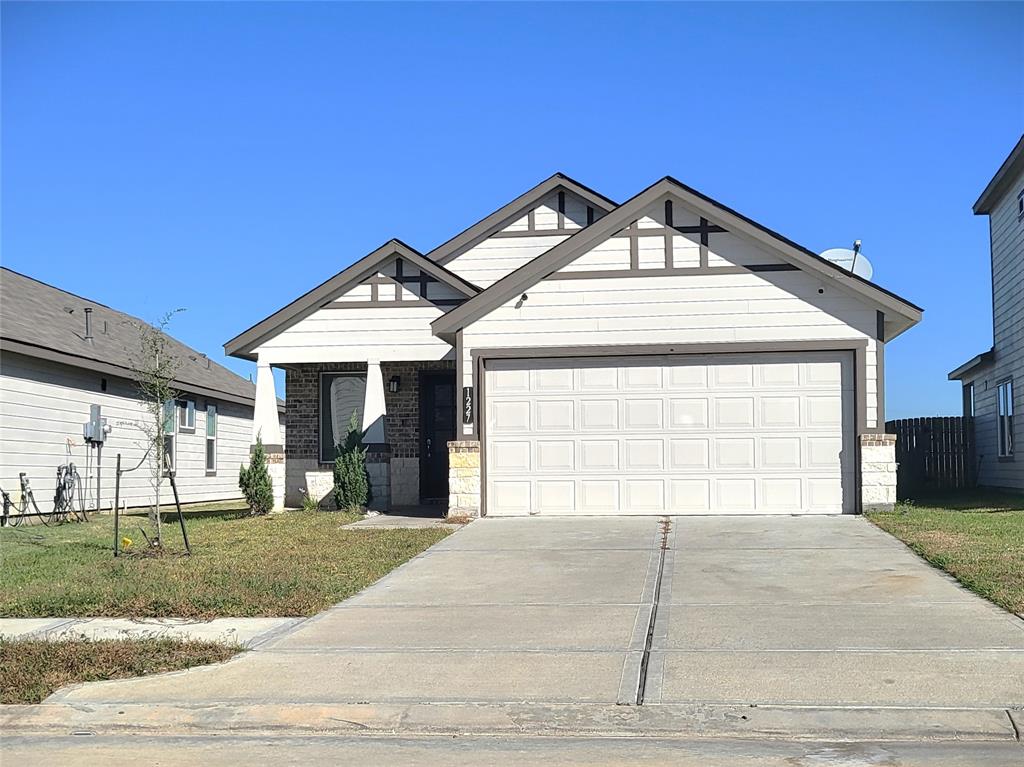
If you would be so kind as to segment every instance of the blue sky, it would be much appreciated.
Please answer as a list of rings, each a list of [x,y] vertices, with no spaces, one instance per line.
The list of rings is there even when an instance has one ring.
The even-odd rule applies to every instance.
[[[230,338],[394,236],[427,251],[558,169],[620,201],[668,173],[817,251],[862,239],[880,283],[927,309],[923,323],[890,345],[886,359],[889,418],[958,413],[959,391],[945,373],[992,343],[987,219],[971,215],[971,205],[1024,129],[1024,6],[1011,4],[396,4],[4,3],[2,9],[2,260],[4,265],[148,319],[182,306],[171,332],[217,359]],[[224,359],[226,365],[248,375],[250,363]]]

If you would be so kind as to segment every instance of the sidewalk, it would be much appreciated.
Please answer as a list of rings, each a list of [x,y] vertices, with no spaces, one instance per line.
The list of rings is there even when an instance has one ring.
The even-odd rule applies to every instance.
[[[178,618],[147,618],[137,619],[115,618],[0,618],[0,636],[9,639],[131,639],[161,637],[221,642],[253,647],[307,619],[291,617],[287,618],[219,618],[208,621],[194,621]]]

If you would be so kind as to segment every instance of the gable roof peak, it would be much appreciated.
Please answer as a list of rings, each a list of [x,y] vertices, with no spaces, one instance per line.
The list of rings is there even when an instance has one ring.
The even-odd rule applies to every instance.
[[[565,174],[561,172],[556,172],[516,198],[445,242],[426,253],[426,257],[441,264],[451,260],[519,218],[553,192],[559,189],[563,189],[579,197],[597,209],[606,214],[617,207],[617,203]]]

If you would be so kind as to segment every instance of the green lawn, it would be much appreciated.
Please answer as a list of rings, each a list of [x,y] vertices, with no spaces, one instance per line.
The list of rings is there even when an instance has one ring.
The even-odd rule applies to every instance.
[[[0,638],[0,704],[37,704],[61,687],[82,682],[133,677],[183,669],[227,660],[242,649],[217,643],[154,638],[131,640],[101,640],[67,639],[55,641],[41,640],[7,640]]]
[[[239,517],[240,508],[187,514],[187,528],[194,555],[185,557],[177,523],[164,525],[166,555],[148,556],[139,527],[146,517],[132,516],[122,519],[121,534],[134,540],[126,556],[112,558],[113,520],[111,515],[93,516],[89,522],[49,527],[37,526],[0,529],[0,617],[100,616],[129,617],[310,616],[355,593],[449,534],[445,529],[353,530],[341,528],[357,516],[339,512],[286,512],[258,518]]]
[[[906,543],[930,563],[948,572],[968,588],[1007,610],[1024,615],[1024,496],[989,492],[965,492],[951,491],[940,496],[918,499],[911,503],[899,503],[894,512],[867,514],[869,520]]]

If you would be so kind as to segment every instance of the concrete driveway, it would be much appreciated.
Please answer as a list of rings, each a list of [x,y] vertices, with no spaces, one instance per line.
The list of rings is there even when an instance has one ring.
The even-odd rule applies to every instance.
[[[166,704],[368,704],[449,703],[536,704],[636,704],[640,692],[645,706],[680,704],[796,705],[801,706],[1006,708],[1024,705],[1024,622],[973,596],[913,555],[901,544],[860,517],[682,518],[494,518],[476,521],[353,598],[222,666],[135,680],[88,684],[57,693],[49,701]]]

